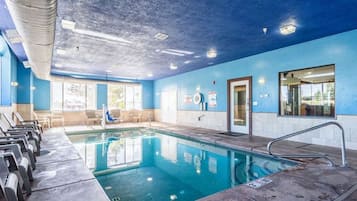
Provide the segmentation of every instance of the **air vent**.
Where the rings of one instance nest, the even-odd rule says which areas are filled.
[[[6,30],[5,33],[7,39],[11,44],[22,43],[22,38],[19,34],[16,29],[12,29],[10,30]]]

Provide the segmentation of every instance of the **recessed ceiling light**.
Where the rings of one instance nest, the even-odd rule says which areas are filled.
[[[66,53],[66,51],[62,49],[57,49],[56,52],[58,55],[65,55]]]
[[[154,37],[155,39],[159,40],[163,41],[161,40],[166,40],[168,37],[168,35],[164,33],[157,33]]]
[[[194,58],[200,58],[202,56],[198,55],[195,55]]]
[[[171,70],[175,70],[179,67],[178,66],[172,63],[170,64],[170,68]]]
[[[292,24],[287,24],[280,27],[280,33],[284,35],[286,35],[294,33],[296,30],[296,26]]]
[[[147,76],[149,77],[153,77],[153,74],[152,73],[148,73]]]
[[[63,66],[63,65],[59,63],[55,63],[55,67],[60,68],[64,67]]]
[[[192,62],[191,60],[187,60],[183,62],[186,64],[188,64]]]
[[[8,29],[10,30],[6,30],[5,33],[6,38],[11,44],[22,43],[22,38],[19,34],[16,29]]]
[[[63,29],[74,30],[75,28],[76,23],[72,21],[62,19],[61,21],[61,25]]]
[[[211,48],[212,49],[208,50],[206,54],[207,58],[215,58],[217,55],[217,51],[215,49]]]

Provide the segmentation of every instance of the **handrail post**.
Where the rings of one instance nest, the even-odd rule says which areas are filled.
[[[286,135],[274,139],[270,141],[267,145],[267,150],[269,154],[273,156],[278,156],[274,154],[273,154],[271,150],[272,145],[277,142],[302,134],[315,130],[331,125],[334,125],[338,127],[341,131],[341,153],[342,167],[347,167],[348,163],[346,157],[345,135],[343,127],[339,124],[340,123],[335,122],[325,122],[327,123],[320,124],[307,129],[302,130]],[[325,155],[317,154],[306,155],[304,154],[297,154],[295,155],[285,155],[285,157],[292,157],[297,158],[301,157],[306,158],[324,158],[328,160],[331,164],[331,166],[335,164],[328,158],[326,154]],[[284,157],[284,155],[280,155],[280,157]]]

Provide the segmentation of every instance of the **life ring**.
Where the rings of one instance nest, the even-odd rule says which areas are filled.
[[[193,103],[196,104],[200,104],[202,101],[202,94],[198,92],[194,95],[193,99]]]

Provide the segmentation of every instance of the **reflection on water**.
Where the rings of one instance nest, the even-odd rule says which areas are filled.
[[[76,135],[68,136],[79,151],[89,168],[96,172],[100,172],[109,169],[124,169],[126,170],[98,177],[99,182],[101,183],[110,197],[121,197],[121,200],[147,200],[148,192],[153,200],[165,200],[172,195],[178,196],[174,200],[193,200],[231,187],[237,185],[248,182],[282,170],[295,164],[284,161],[280,161],[247,152],[235,151],[184,139],[162,134],[156,131],[144,129],[137,129],[111,133],[107,133]],[[150,185],[142,185],[144,181]],[[151,185],[157,185],[156,187],[151,187]],[[121,186],[116,188],[113,186]]]

